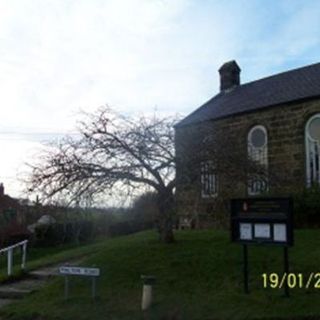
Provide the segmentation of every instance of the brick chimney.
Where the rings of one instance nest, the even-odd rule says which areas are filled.
[[[4,195],[4,187],[3,183],[0,183],[0,197],[3,197]]]
[[[241,70],[235,60],[234,60],[227,62],[222,65],[219,70],[220,76],[220,91],[227,91],[239,85],[240,85],[240,72]]]

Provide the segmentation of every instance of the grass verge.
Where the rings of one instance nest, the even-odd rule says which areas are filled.
[[[320,318],[320,290],[295,288],[290,290],[291,298],[283,297],[283,289],[263,289],[262,273],[283,273],[283,253],[280,247],[249,247],[250,285],[251,294],[247,295],[243,293],[242,274],[242,249],[240,245],[230,243],[229,233],[221,231],[181,231],[176,233],[177,243],[170,245],[158,243],[156,232],[144,232],[128,236],[110,239],[79,248],[67,250],[59,254],[60,259],[87,253],[93,253],[81,264],[85,266],[98,266],[101,270],[101,276],[98,281],[98,299],[94,302],[90,297],[90,279],[71,278],[70,299],[66,302],[63,298],[63,279],[58,277],[40,291],[14,304],[1,308],[0,314],[3,319],[17,319],[21,320],[34,319],[59,320],[80,319],[149,319],[191,319],[316,319]],[[290,271],[303,274],[306,278],[311,272],[320,272],[320,232],[316,230],[296,231],[296,245],[289,250]],[[158,279],[154,289],[154,306],[144,315],[140,310],[142,284],[140,278],[140,274],[153,274]],[[51,259],[33,261],[33,267]]]

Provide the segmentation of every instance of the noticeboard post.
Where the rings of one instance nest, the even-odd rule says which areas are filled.
[[[284,246],[284,272],[288,272],[289,267],[288,252],[288,247],[293,245],[294,241],[293,228],[293,203],[291,198],[247,198],[243,199],[231,199],[231,241],[243,244],[244,262],[244,289],[247,294],[249,292],[248,285],[248,244],[269,245]],[[289,294],[287,285],[285,288],[285,293],[288,297]]]

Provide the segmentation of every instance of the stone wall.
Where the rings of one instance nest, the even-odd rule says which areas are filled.
[[[268,137],[268,164],[270,175],[275,178],[270,180],[269,189],[270,196],[286,196],[304,187],[306,178],[305,169],[305,139],[304,134],[306,121],[315,114],[320,112],[320,98],[266,108],[255,112],[232,116],[227,118],[204,122],[200,124],[176,128],[177,179],[177,203],[178,215],[182,217],[187,216],[192,218],[198,227],[210,225],[226,225],[228,221],[228,197],[242,197],[247,196],[246,180],[240,177],[228,182],[229,177],[218,173],[219,185],[219,197],[205,199],[201,198],[200,183],[200,173],[199,164],[205,148],[206,155],[210,154],[210,144],[206,144],[205,140],[217,135],[229,153],[233,152],[240,159],[247,151],[247,136],[250,129],[256,125],[263,125],[267,129]]]

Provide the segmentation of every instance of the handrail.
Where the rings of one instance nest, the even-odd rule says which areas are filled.
[[[7,259],[7,272],[8,276],[12,275],[13,259],[13,249],[14,249],[21,246],[22,248],[22,257],[21,268],[24,269],[25,269],[26,260],[27,248],[28,240],[25,240],[20,242],[2,249],[0,249],[0,254],[4,252],[8,252]]]
[[[26,240],[22,241],[13,245],[7,247],[2,249],[0,249],[0,253],[1,253],[14,248],[24,244],[25,243],[29,242],[27,241],[29,240]]]

